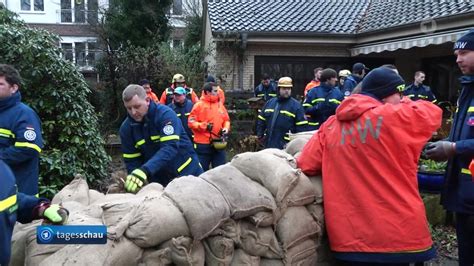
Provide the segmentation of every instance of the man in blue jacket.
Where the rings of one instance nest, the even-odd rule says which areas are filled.
[[[31,195],[37,195],[38,191],[39,163],[39,155],[43,147],[43,143],[41,131],[41,124],[38,115],[29,107],[21,102],[21,96],[19,91],[21,78],[17,70],[10,65],[0,64],[0,159],[7,163],[14,173],[19,192]]]
[[[175,177],[187,175],[200,175],[203,171],[199,164],[199,160],[191,142],[175,112],[167,106],[155,103],[148,98],[143,87],[133,84],[126,87],[122,95],[123,101],[129,116],[125,119],[120,128],[120,135],[123,155],[126,167],[129,174],[125,181],[125,189],[129,192],[135,193],[147,182],[157,182],[165,186]]]
[[[445,184],[442,194],[441,202],[446,209],[456,213],[456,226],[459,257],[459,265],[474,265],[474,181],[469,170],[469,165],[474,155],[474,45],[474,29],[471,29],[468,33],[460,38],[454,45],[455,54],[457,58],[456,61],[463,75],[460,79],[462,90],[458,100],[458,109],[454,117],[454,119],[448,139],[428,144],[425,152],[427,157],[434,160],[441,161],[448,160],[448,163],[445,175]]]
[[[171,104],[167,105],[174,110],[178,117],[181,121],[184,128],[190,140],[193,140],[193,134],[191,130],[189,129],[188,124],[188,117],[193,107],[193,103],[186,97],[186,90],[182,87],[178,87],[174,90],[173,94],[174,94],[173,102]]]
[[[329,68],[323,70],[320,77],[321,85],[310,90],[307,95],[303,104],[308,121],[308,130],[318,130],[322,123],[326,121],[330,116],[335,114],[336,109],[340,104],[344,97],[340,90],[335,87],[337,80],[337,72],[334,70]]]
[[[426,74],[422,71],[416,71],[415,74],[414,79],[414,83],[406,87],[403,93],[404,95],[408,97],[412,100],[414,101],[419,100],[426,100],[435,103],[437,102],[436,98],[431,89],[429,86],[423,85],[423,80],[424,82]]]
[[[9,167],[0,158],[0,245],[0,265],[8,265],[11,254],[11,242],[12,234],[16,221],[23,223],[28,223],[35,219],[43,218],[54,224],[62,224],[67,221],[68,211],[58,205],[54,204],[51,205],[48,200],[39,198],[21,193],[17,193],[17,188],[15,178]]]
[[[262,77],[261,84],[260,84],[254,89],[254,93],[255,97],[259,97],[263,99],[265,102],[277,96],[277,92],[276,91],[277,89],[272,82],[270,78],[266,73]]]
[[[274,148],[283,149],[285,145],[289,140],[288,132],[296,133],[307,130],[308,121],[305,119],[303,107],[300,102],[299,102],[291,96],[291,90],[293,86],[291,77],[281,77],[278,82],[278,87],[279,93],[278,97],[273,98],[266,103],[258,116],[257,127],[257,135],[260,142],[267,148]]]
[[[342,88],[342,92],[344,96],[345,97],[349,97],[356,86],[362,81],[363,77],[367,74],[368,68],[362,63],[356,63],[353,65],[353,69],[352,74],[347,77]]]

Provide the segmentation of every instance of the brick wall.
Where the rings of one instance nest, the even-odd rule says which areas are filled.
[[[288,56],[329,57],[351,57],[348,49],[342,46],[338,47],[336,46],[308,44],[289,44],[285,45],[279,44],[249,44],[245,52],[244,57],[243,82],[243,88],[238,88],[239,74],[239,65],[235,53],[230,49],[217,46],[216,53],[216,69],[215,73],[222,75],[225,82],[224,87],[229,88],[249,90],[253,89],[255,60],[255,56]]]

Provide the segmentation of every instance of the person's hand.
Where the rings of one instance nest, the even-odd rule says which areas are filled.
[[[207,123],[206,130],[210,132],[211,130],[212,132],[213,127],[213,123]]]
[[[448,159],[453,156],[454,156],[455,152],[455,144],[454,142],[446,141],[437,141],[439,142],[429,143],[425,146],[424,156],[425,154],[426,158],[431,159],[437,161],[444,161]]]
[[[57,204],[51,204],[48,202],[42,202],[38,210],[39,217],[44,219],[48,222],[54,224],[63,224],[67,223],[69,212],[68,210],[64,208]]]
[[[147,176],[145,172],[139,168],[134,170],[126,177],[125,184],[125,189],[127,192],[134,193],[138,192],[144,185],[147,180]]]

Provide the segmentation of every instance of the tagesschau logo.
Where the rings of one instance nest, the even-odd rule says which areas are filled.
[[[37,243],[40,244],[107,244],[107,231],[106,226],[100,225],[93,225],[89,226],[85,225],[76,225],[56,226],[50,225],[52,226],[37,226]]]

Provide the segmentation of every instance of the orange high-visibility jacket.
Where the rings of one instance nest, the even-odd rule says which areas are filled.
[[[147,92],[147,96],[156,103],[159,103],[159,100],[157,96],[154,92],[150,90],[150,92]]]
[[[168,88],[166,88],[163,92],[160,97],[160,103],[164,105],[168,105],[173,102],[174,84],[173,84]],[[194,105],[199,99],[193,89],[186,86],[184,88],[186,89],[187,93],[186,97],[191,100]]]
[[[356,94],[343,101],[337,110],[335,116],[331,116],[313,136],[305,146],[297,161],[298,167],[309,176],[319,175],[322,171],[324,198],[325,218],[331,249],[337,252],[374,252],[381,253],[422,251],[428,249],[433,245],[425,212],[425,208],[418,191],[417,172],[417,165],[422,148],[440,126],[442,111],[438,106],[426,101],[413,102],[405,97],[400,104],[385,104],[369,96]]]
[[[311,89],[320,85],[320,81],[317,81],[313,79],[313,80],[306,85],[304,92],[304,97],[306,97],[308,91]]]
[[[193,107],[188,119],[188,126],[193,131],[194,137],[194,142],[200,144],[210,144],[211,140],[219,137],[220,130],[223,128],[230,129],[230,119],[227,111],[218,96],[214,96],[204,93],[199,101]],[[208,123],[213,123],[212,133],[206,130]]]

